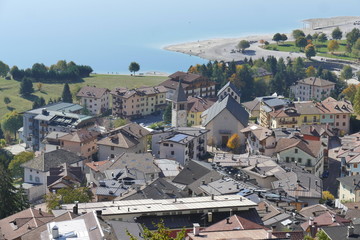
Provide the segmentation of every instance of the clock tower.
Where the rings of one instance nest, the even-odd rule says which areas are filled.
[[[176,127],[186,127],[187,125],[187,98],[184,90],[181,84],[180,80],[177,88],[173,96],[172,103],[172,117],[171,126]]]

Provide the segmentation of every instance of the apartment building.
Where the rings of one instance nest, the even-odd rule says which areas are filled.
[[[82,106],[75,104],[59,102],[52,104],[48,105],[42,108],[35,109],[24,112],[23,117],[23,129],[22,138],[23,138],[27,148],[29,148],[35,151],[40,149],[41,142],[43,141],[46,135],[53,131],[64,132],[68,133],[74,130],[78,129],[87,128],[93,126],[95,121],[94,117],[78,114],[83,108]]]
[[[299,99],[300,101],[319,100],[319,101],[330,96],[331,91],[335,89],[335,83],[319,78],[314,77],[310,77],[308,78],[302,79],[296,82],[296,84],[290,87],[290,92],[294,95],[295,99]]]
[[[215,82],[210,80],[209,79],[198,74],[196,74],[185,72],[178,71],[168,77],[170,78],[158,85],[167,88],[166,98],[170,100],[173,99],[173,96],[177,88],[180,81],[185,91],[187,97],[191,96],[193,97],[198,96],[206,98],[207,97],[211,98],[212,97],[216,97]]]
[[[121,88],[117,88],[110,92],[113,98],[112,103],[112,114],[119,117],[131,119],[152,114],[158,111],[163,110],[166,106],[166,95],[167,89],[163,86],[158,86],[154,87],[142,87],[133,89]]]
[[[303,102],[295,102],[292,107],[285,107],[267,112],[268,119],[265,119],[266,122],[269,118],[270,128],[289,128],[300,127],[303,125],[327,125],[335,133],[339,135],[343,135],[348,133],[350,129],[350,117],[353,112],[353,108],[351,103],[345,100],[338,101],[330,97],[320,102],[313,102],[309,101]],[[261,122],[264,126],[266,123]]]
[[[106,88],[98,88],[94,86],[85,86],[80,89],[76,96],[81,99],[80,100],[80,104],[85,108],[92,114],[94,115],[98,115],[104,112],[110,108],[110,102],[109,98],[110,94],[110,90]]]

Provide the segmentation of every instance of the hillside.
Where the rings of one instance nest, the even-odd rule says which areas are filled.
[[[50,84],[42,83],[41,91],[38,92],[37,83],[33,83],[35,91],[29,99],[22,98],[19,94],[19,90],[20,82],[13,80],[5,80],[4,78],[0,78],[0,119],[8,112],[14,110],[21,112],[32,108],[32,101],[38,97],[43,97],[47,102],[50,98],[55,99],[61,96],[62,90],[64,84]],[[132,88],[142,86],[155,86],[167,78],[163,76],[140,76],[118,75],[110,75],[94,74],[80,82],[69,84],[71,91],[79,86],[94,85],[98,87],[105,87],[111,90],[116,87],[125,87]],[[4,101],[4,97],[9,97],[11,101],[7,107]]]

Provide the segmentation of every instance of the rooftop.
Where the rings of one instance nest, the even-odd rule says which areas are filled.
[[[80,89],[76,96],[79,97],[97,98],[99,98],[103,97],[103,95],[111,91],[108,90],[110,89],[104,88],[98,88],[94,86],[85,86]]]
[[[223,195],[221,196],[214,196],[212,200],[212,196],[185,198],[171,199],[160,199],[156,200],[152,199],[147,199],[103,202],[83,203],[78,204],[79,212],[87,212],[97,210],[101,210],[103,216],[118,215],[124,215],[137,213],[140,214],[146,213],[155,215],[161,212],[186,211],[206,209],[215,209],[220,208],[222,209],[232,207],[245,208],[244,210],[255,207],[256,204],[244,197],[236,195]],[[74,204],[63,205],[63,209],[73,209]]]

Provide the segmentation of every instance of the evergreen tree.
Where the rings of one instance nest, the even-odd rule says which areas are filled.
[[[0,139],[4,139],[4,134],[2,130],[1,125],[0,126]]]
[[[1,178],[0,185],[0,219],[4,218],[17,212],[23,209],[24,206],[20,204],[22,204],[18,197],[17,190],[14,186],[13,183],[13,179],[12,179],[10,174],[1,163],[0,165],[0,174]]]
[[[360,113],[360,87],[358,87],[354,98],[354,110],[357,115],[359,115]]]
[[[62,94],[62,101],[65,102],[70,103],[74,102],[72,101],[72,97],[69,86],[66,82],[66,84],[64,86]]]
[[[28,78],[23,78],[22,83],[21,81],[19,93],[23,96],[28,96],[32,93],[34,92],[32,81]]]
[[[275,91],[278,95],[283,94],[286,92],[285,85],[284,74],[282,72],[278,72],[274,77],[270,83],[270,88],[272,93],[275,93]]]
[[[164,123],[168,124],[171,123],[172,113],[172,105],[173,104],[169,103],[166,108],[163,114],[163,119]]]

